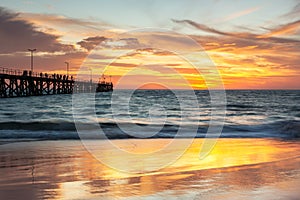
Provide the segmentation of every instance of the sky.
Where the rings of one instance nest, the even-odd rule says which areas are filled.
[[[0,67],[24,70],[30,68],[30,52],[26,49],[31,48],[38,49],[34,54],[34,71],[41,72],[66,74],[66,62],[70,63],[69,73],[79,79],[92,79],[96,82],[105,73],[107,81],[111,79],[118,88],[145,88],[208,89],[212,88],[239,89],[300,89],[300,0],[255,0],[251,1],[235,0],[212,0],[208,1],[194,0],[167,0],[163,1],[149,0],[90,0],[84,1],[58,0],[29,1],[19,0],[2,0],[0,6]]]

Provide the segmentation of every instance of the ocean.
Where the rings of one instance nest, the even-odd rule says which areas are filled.
[[[0,199],[39,199],[60,200],[121,199],[125,200],[146,199],[212,199],[217,200],[232,199],[299,200],[300,168],[299,111],[300,91],[249,91],[226,91],[226,99],[217,99],[217,104],[212,104],[210,93],[206,91],[135,90],[137,91],[122,90],[108,93],[40,96],[1,99],[0,116]]]
[[[185,131],[179,137],[195,137],[200,138],[207,137],[206,133],[212,116],[212,110],[218,110],[217,106],[212,106],[209,91],[194,91],[198,104],[191,100],[191,92],[182,90],[175,91],[165,90],[119,90],[112,103],[112,92],[91,94],[86,93],[70,95],[35,96],[23,98],[2,98],[0,106],[0,139],[18,140],[27,139],[40,140],[80,139],[75,127],[80,127],[93,138],[101,129],[107,138],[112,139],[141,138],[174,138],[181,127]],[[300,137],[300,90],[227,90],[225,102],[226,108],[224,121],[220,121],[222,128],[221,134],[216,136],[223,138],[295,138]],[[73,105],[74,98],[83,105]],[[174,93],[179,93],[183,97],[180,101]],[[76,114],[76,125],[73,119]],[[129,102],[125,99],[130,95]],[[131,131],[137,133],[131,135]]]

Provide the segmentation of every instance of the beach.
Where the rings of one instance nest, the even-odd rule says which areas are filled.
[[[192,144],[179,159],[155,171],[147,172],[147,164],[140,160],[133,161],[123,156],[111,153],[111,149],[107,148],[109,140],[95,140],[85,141],[85,145],[97,145],[100,155],[106,155],[109,159],[118,161],[121,169],[134,169],[136,173],[127,173],[107,166],[96,159],[95,155],[90,154],[79,140],[39,141],[17,141],[2,140],[0,160],[0,199],[143,199],[271,199],[279,199],[292,200],[299,199],[300,173],[300,140],[287,140],[266,138],[262,139],[224,139],[219,139],[212,151],[204,159],[199,159],[199,153],[201,145],[205,139],[195,139]],[[124,150],[142,155],[163,147],[173,139],[128,139],[126,140],[113,140],[114,144]],[[168,158],[168,154],[173,154],[177,151],[175,146],[159,156],[152,158],[154,164]],[[177,139],[179,144],[187,139]]]

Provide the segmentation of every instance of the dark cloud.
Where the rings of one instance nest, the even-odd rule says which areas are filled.
[[[25,51],[29,48],[37,48],[38,51],[45,52],[70,51],[74,49],[73,45],[69,45],[61,44],[58,40],[59,36],[48,34],[44,32],[38,31],[34,25],[29,23],[24,20],[18,19],[18,14],[7,10],[4,8],[0,7],[0,40],[1,46],[0,53],[11,53]]]
[[[213,33],[217,34],[222,35],[232,36],[233,35],[222,31],[217,30],[213,28],[211,28],[203,24],[200,24],[195,22],[191,20],[177,20],[173,19],[172,21],[176,23],[183,24],[185,23],[190,25],[198,29],[206,32]]]
[[[83,48],[89,51],[93,49],[98,45],[104,41],[108,39],[108,38],[101,36],[97,36],[93,37],[90,37],[86,38],[81,41],[76,44],[78,44]]]

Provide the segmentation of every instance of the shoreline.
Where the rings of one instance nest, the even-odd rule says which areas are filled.
[[[300,137],[291,137],[287,135],[280,135],[281,137],[276,136],[254,137],[256,136],[251,137],[249,136],[231,137],[227,136],[215,137],[180,137],[176,138],[168,137],[162,137],[142,138],[136,138],[132,137],[124,138],[83,138],[81,139],[80,137],[76,138],[0,138],[0,145],[11,144],[11,143],[32,142],[55,141],[79,141],[83,140],[88,141],[116,141],[137,140],[174,140],[172,139],[181,140],[191,140],[198,139],[202,140],[207,139],[216,139],[214,140],[225,139],[239,140],[248,139],[256,139],[260,140],[261,139],[265,139],[283,141],[296,141],[294,142],[300,141]]]

